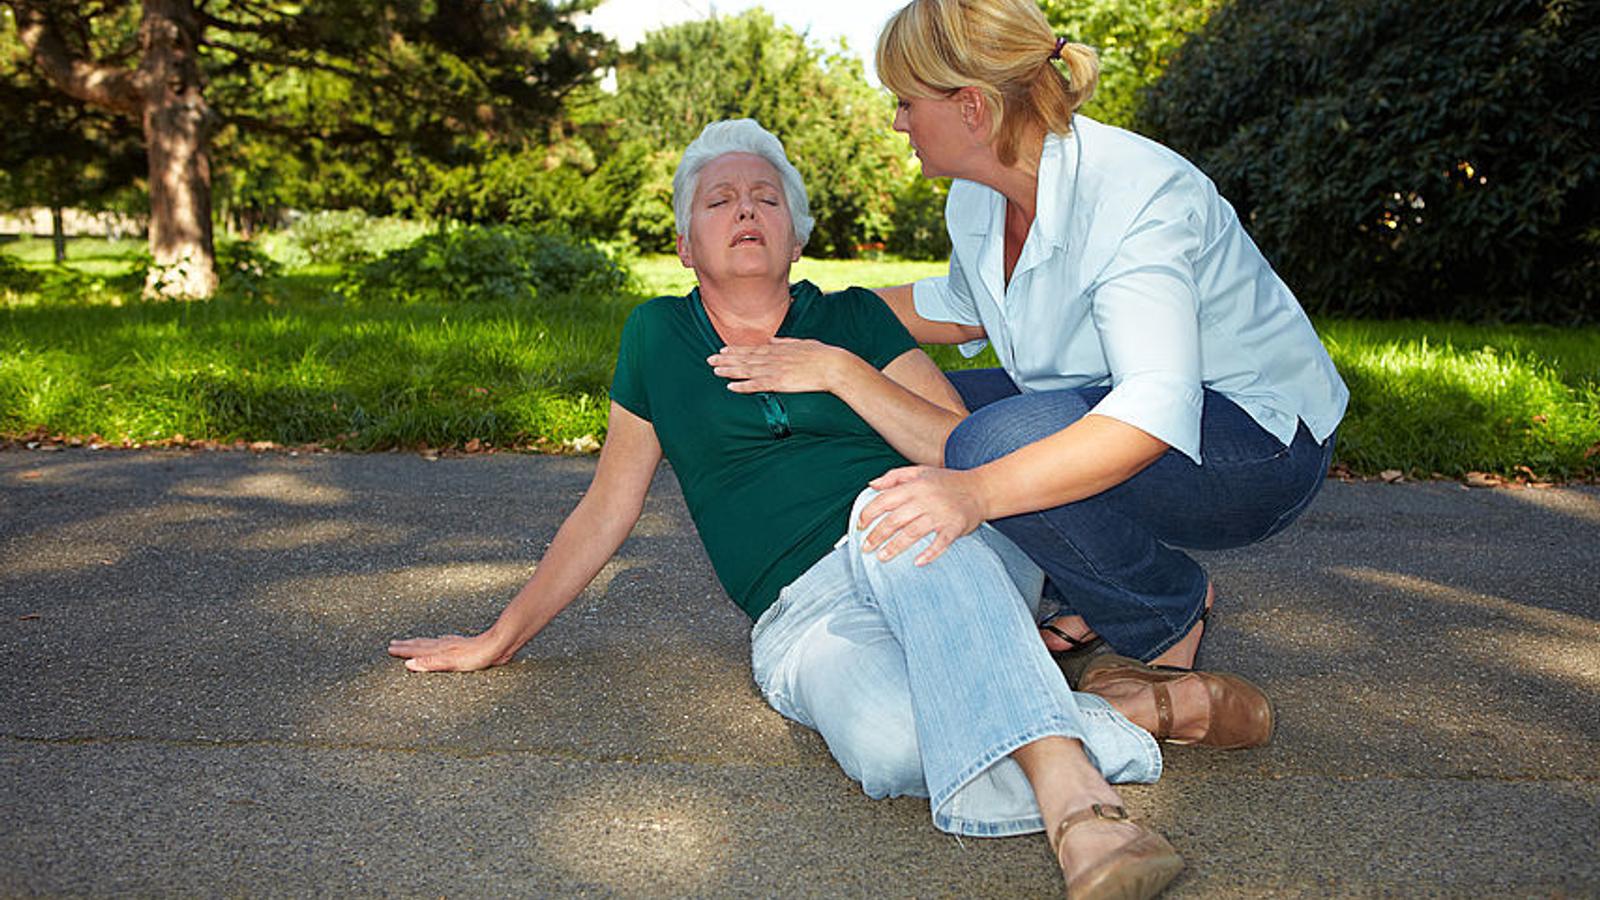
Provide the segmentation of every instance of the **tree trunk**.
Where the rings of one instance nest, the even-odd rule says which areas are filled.
[[[150,205],[149,244],[154,261],[145,288],[146,295],[192,298],[210,297],[217,285],[212,234],[209,144],[215,118],[203,95],[197,53],[201,27],[192,0],[143,0],[144,15],[140,31],[142,54],[139,79],[144,97],[142,121],[148,149]]]
[[[140,118],[148,145],[150,198],[149,243],[154,262],[145,290],[147,295],[202,298],[212,295],[217,283],[212,239],[209,143],[216,119],[205,100],[197,56],[202,27],[193,0],[144,0],[139,36],[141,53],[138,71],[79,57],[63,36],[60,23],[51,13],[58,0],[9,0],[16,14],[18,35],[46,76],[67,94],[96,107]]]
[[[54,262],[59,265],[66,261],[66,252],[64,226],[64,211],[59,205],[52,205],[51,209]]]

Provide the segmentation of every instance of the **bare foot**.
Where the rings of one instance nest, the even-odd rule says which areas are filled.
[[[1049,651],[1057,653],[1075,649],[1074,641],[1078,645],[1094,639],[1096,634],[1083,618],[1077,615],[1062,615],[1049,620],[1040,627],[1041,638]],[[1066,640],[1048,629],[1053,628],[1068,635],[1073,641]]]

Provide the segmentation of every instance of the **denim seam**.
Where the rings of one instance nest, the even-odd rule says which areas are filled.
[[[1292,446],[1280,444],[1278,450],[1266,457],[1262,457],[1246,459],[1229,459],[1223,460],[1202,458],[1204,467],[1219,470],[1236,469],[1267,464],[1279,461],[1287,457],[1292,452]]]

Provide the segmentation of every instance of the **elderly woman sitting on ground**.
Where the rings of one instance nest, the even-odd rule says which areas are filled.
[[[820,733],[840,765],[871,796],[929,796],[935,826],[957,834],[996,836],[1047,830],[1074,896],[1149,896],[1182,867],[1178,856],[1161,836],[1129,820],[1108,780],[1153,782],[1160,774],[1155,690],[1142,689],[1111,698],[1073,693],[1038,638],[1033,615],[1043,577],[1007,540],[986,526],[927,559],[932,537],[886,561],[874,538],[869,482],[911,462],[938,465],[946,437],[966,411],[942,374],[875,294],[858,288],[827,296],[809,283],[787,281],[812,227],[804,185],[776,138],[749,119],[712,124],[687,149],[674,180],[679,255],[700,285],[686,297],[661,297],[637,307],[624,327],[614,381],[608,434],[591,487],[563,524],[535,574],[488,630],[475,636],[393,641],[388,650],[416,671],[474,670],[507,662],[589,583],[633,529],[661,456],[670,460],[705,548],[728,594],[754,621],[751,667],[764,696],[779,713]],[[1213,730],[1206,684],[1191,678],[1161,695],[1178,733],[1195,739]]]

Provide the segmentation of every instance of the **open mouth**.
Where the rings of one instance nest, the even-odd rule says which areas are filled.
[[[735,235],[735,237],[729,246],[739,246],[751,244],[764,245],[765,242],[764,237],[761,233],[754,231],[743,231]]]

